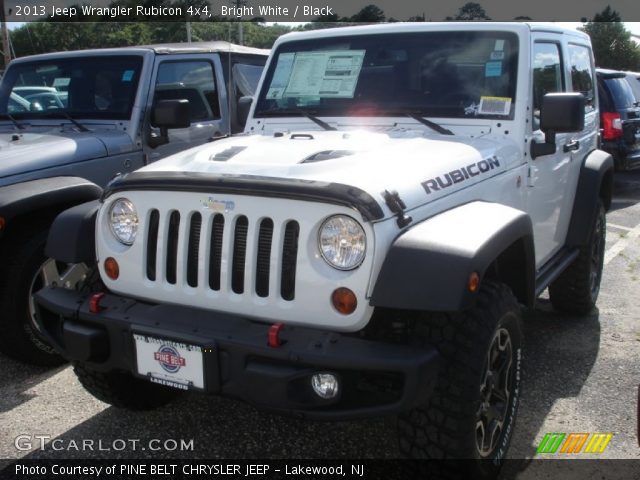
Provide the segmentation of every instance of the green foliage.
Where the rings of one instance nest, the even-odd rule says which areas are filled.
[[[484,9],[480,4],[473,2],[469,2],[464,5],[460,7],[458,12],[455,16],[451,17],[446,17],[446,20],[451,21],[472,21],[491,20],[486,13]]]
[[[592,21],[586,22],[581,29],[590,36],[593,47],[596,65],[603,68],[638,71],[640,70],[640,49],[631,38],[630,33],[626,30],[619,14],[608,5],[603,11],[595,15]]]
[[[360,23],[365,22],[367,23],[384,22],[386,17],[381,9],[375,5],[370,4],[363,8],[349,19],[352,22],[356,22]]]

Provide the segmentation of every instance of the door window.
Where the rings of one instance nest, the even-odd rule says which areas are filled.
[[[595,109],[595,88],[591,65],[591,53],[588,48],[580,45],[569,45],[568,49],[569,57],[569,61],[571,69],[571,81],[572,91],[582,93],[585,97],[586,101],[585,106],[585,112],[588,113]]]
[[[546,93],[563,92],[563,82],[560,53],[558,44],[552,43],[535,43],[533,55],[533,130],[538,130],[540,123],[540,111],[542,99]]]
[[[192,123],[196,123],[220,118],[220,109],[213,67],[209,61],[167,61],[159,65],[155,90],[154,103],[160,100],[185,99],[189,101],[190,113],[190,119]]]

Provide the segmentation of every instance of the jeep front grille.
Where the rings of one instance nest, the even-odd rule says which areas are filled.
[[[298,222],[291,220],[283,225],[283,235],[273,235],[276,227],[272,218],[262,218],[255,222],[244,215],[235,216],[218,213],[207,216],[197,212],[182,214],[176,210],[169,211],[164,217],[154,208],[149,214],[146,232],[146,278],[152,282],[163,281],[173,285],[185,282],[191,288],[205,287],[215,291],[223,291],[229,289],[236,294],[243,294],[251,290],[260,298],[279,294],[282,299],[292,301],[295,297],[296,269],[300,228]],[[280,266],[271,265],[271,258],[281,258]],[[270,278],[279,278],[280,286],[270,285]],[[202,265],[206,270],[205,277],[199,277],[199,269]],[[279,276],[272,276],[271,268],[280,268]],[[204,243],[200,240],[202,235],[209,235]],[[204,285],[200,285],[200,278],[205,278]],[[274,238],[279,238],[278,244],[274,244]],[[281,255],[274,255],[276,248]],[[167,232],[164,236],[158,233]],[[248,286],[249,278],[252,284]],[[163,239],[164,245],[159,244]]]

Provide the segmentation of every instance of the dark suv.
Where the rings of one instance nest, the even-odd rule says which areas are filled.
[[[602,149],[612,154],[617,170],[625,170],[640,166],[640,101],[636,97],[626,77],[627,73],[610,70],[597,69],[598,89],[601,117],[602,141]]]

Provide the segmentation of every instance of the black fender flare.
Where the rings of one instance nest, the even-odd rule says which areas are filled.
[[[72,207],[64,211],[57,216],[50,228],[44,253],[49,257],[65,263],[83,263],[91,264],[96,262],[95,237],[95,224],[98,211],[102,204],[98,199]]]
[[[478,273],[481,282],[487,275],[496,276],[509,285],[520,302],[532,306],[535,296],[535,261],[532,224],[530,217],[524,212],[504,205],[479,201],[475,201],[441,213],[422,222],[405,231],[394,241],[387,254],[377,278],[370,301],[371,306],[426,311],[458,311],[473,307],[478,291],[473,292],[468,289],[470,276],[474,272]],[[501,258],[500,269],[494,268]]]
[[[99,186],[85,179],[77,177],[51,177],[18,183],[6,186],[0,188],[0,216],[3,220],[4,227],[0,231],[0,235],[10,227],[12,219],[43,210],[51,211],[57,207],[63,209],[75,204],[79,204],[100,198],[102,190]]]
[[[581,167],[567,236],[566,245],[570,247],[579,247],[587,244],[595,216],[598,197],[602,200],[606,211],[610,209],[612,197],[614,164],[612,156],[607,152],[600,150],[592,150],[585,158]]]

